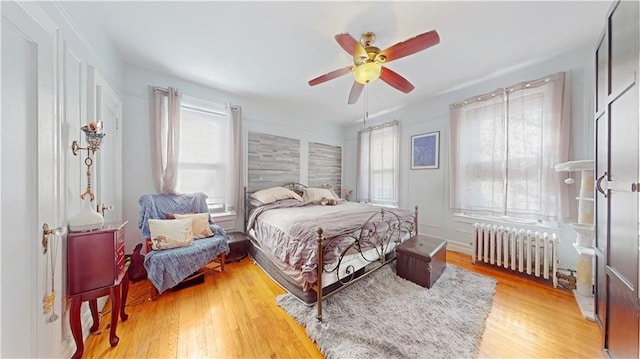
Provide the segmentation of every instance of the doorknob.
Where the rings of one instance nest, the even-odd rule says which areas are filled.
[[[607,176],[607,172],[604,172],[604,174],[598,178],[597,182],[596,180],[596,190],[602,194],[603,194],[604,197],[607,198],[607,196],[606,192],[602,189],[601,184],[602,180]]]

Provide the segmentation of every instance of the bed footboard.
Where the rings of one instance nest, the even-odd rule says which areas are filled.
[[[417,234],[418,222],[418,207],[416,206],[414,212],[408,216],[402,217],[393,212],[382,209],[370,217],[357,231],[330,238],[325,238],[323,228],[318,228],[316,232],[317,246],[317,282],[314,286],[317,296],[317,319],[322,321],[322,304],[323,300],[343,289],[373,273],[385,265],[396,259],[395,248],[399,243]],[[335,273],[340,286],[336,289],[326,294],[323,291],[323,273]],[[361,257],[367,264],[362,272],[358,271],[350,264],[342,265],[346,255],[353,255],[354,253]],[[337,261],[330,264],[324,264],[324,260],[330,250],[336,252],[336,248],[340,252]],[[344,237],[348,237],[351,241],[349,245],[338,249],[332,244],[339,239],[344,242]]]

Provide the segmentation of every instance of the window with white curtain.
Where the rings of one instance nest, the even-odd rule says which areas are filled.
[[[230,131],[224,105],[212,103],[188,97],[183,95],[180,111],[180,124],[177,190],[182,193],[203,192],[208,195],[207,203],[212,211],[224,211],[227,200],[227,170],[229,159],[229,141]]]
[[[398,146],[398,121],[394,121],[382,125],[368,128],[359,132],[358,141],[358,159],[357,200],[381,205],[398,206],[398,159],[399,155]]]
[[[557,220],[568,216],[567,199],[568,192],[559,173],[553,168],[556,164],[567,161],[569,142],[569,108],[568,93],[564,73],[558,73],[538,80],[521,83],[505,89],[499,89],[491,93],[471,98],[451,106],[451,206],[453,211],[470,214],[541,220]]]

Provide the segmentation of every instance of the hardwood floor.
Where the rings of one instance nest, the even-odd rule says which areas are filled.
[[[121,342],[112,349],[108,342],[108,326],[110,313],[106,313],[100,323],[100,330],[85,341],[85,358],[316,358],[322,355],[300,326],[275,304],[275,297],[283,292],[249,257],[241,261],[225,266],[225,272],[208,274],[204,284],[162,294],[156,301],[147,300],[150,294],[150,283],[146,281],[132,284],[127,309],[129,320],[118,325],[117,332]],[[551,285],[486,265],[471,265],[469,256],[447,251],[447,262],[495,278],[499,281],[479,353],[481,358],[605,358],[601,349],[601,335],[596,323],[583,319],[573,297],[569,292],[553,289]]]

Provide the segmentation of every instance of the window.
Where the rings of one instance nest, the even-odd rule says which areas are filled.
[[[224,106],[187,97],[183,95],[180,111],[179,152],[177,169],[178,173],[177,191],[182,193],[197,192],[205,192],[208,196],[207,201],[212,212],[221,212],[225,210],[227,187],[227,169],[229,158],[228,142],[229,132],[227,117]]]
[[[567,216],[566,200],[567,192],[558,173],[554,168],[556,164],[566,161],[568,156],[568,103],[563,99],[567,94],[564,84],[564,74],[560,73],[541,79],[516,85],[506,89],[498,89],[492,93],[472,98],[451,106],[451,204],[453,211],[474,214],[544,220],[556,220]]]
[[[382,125],[366,129],[358,133],[358,168],[357,191],[357,200],[381,205],[398,206],[398,122],[394,121]]]

